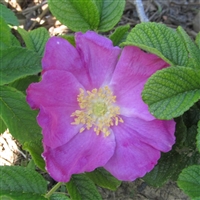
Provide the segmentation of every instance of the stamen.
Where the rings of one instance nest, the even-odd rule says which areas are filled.
[[[119,117],[120,113],[120,108],[114,104],[116,101],[116,96],[114,96],[108,86],[105,86],[105,87],[97,89],[95,88],[91,91],[86,91],[86,92],[81,88],[80,87],[80,92],[77,98],[80,108],[80,110],[77,110],[71,114],[71,117],[74,117],[74,122],[70,123],[73,125],[83,124],[84,125],[80,130],[79,132],[81,133],[87,129],[88,130],[93,127],[94,132],[98,135],[102,132],[104,135],[106,137],[110,135],[110,126],[118,126],[119,122],[123,123],[123,118]]]

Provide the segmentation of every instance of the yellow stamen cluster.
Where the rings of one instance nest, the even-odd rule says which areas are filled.
[[[85,92],[84,90],[80,88],[80,93],[77,98],[80,108],[80,110],[76,110],[76,111],[72,113],[71,117],[75,117],[74,122],[71,123],[74,125],[83,124],[84,126],[80,129],[80,133],[84,131],[85,129],[89,130],[91,127],[95,131],[98,136],[101,132],[106,136],[110,135],[110,128],[108,127],[115,125],[117,126],[119,122],[123,122],[122,118],[120,116],[119,118],[120,112],[120,108],[114,104],[116,101],[116,96],[114,96],[108,86],[98,89],[96,89],[96,88],[91,91],[87,91]]]

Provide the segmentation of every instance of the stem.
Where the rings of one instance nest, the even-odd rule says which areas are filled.
[[[45,198],[49,198],[62,184],[62,182],[58,182],[45,196]]]
[[[136,9],[137,11],[141,22],[148,22],[149,20],[145,13],[143,5],[142,0],[131,0],[129,1],[133,1],[134,5],[135,3]]]

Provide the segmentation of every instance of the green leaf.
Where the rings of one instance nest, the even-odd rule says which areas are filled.
[[[23,149],[29,151],[29,154],[30,152],[32,158],[34,161],[34,162],[41,170],[46,171],[45,168],[45,164],[44,160],[41,155],[43,152],[42,139],[37,139],[37,140],[25,142],[23,146]]]
[[[4,48],[11,46],[12,42],[11,38],[11,34],[9,26],[7,25],[3,18],[0,17],[0,28],[1,32],[0,37],[0,50],[2,49],[6,49]]]
[[[55,193],[50,196],[50,200],[70,200],[70,198],[64,194],[60,193]]]
[[[98,168],[92,172],[88,173],[85,174],[93,181],[93,182],[101,187],[109,189],[114,191],[115,190],[118,188],[121,183],[121,181],[120,181],[111,175],[109,172],[102,168]]]
[[[162,154],[162,156],[158,162],[158,163],[154,168],[154,169],[145,175],[142,179],[150,185],[154,187],[159,187],[163,185],[176,173],[178,174],[179,170],[182,169],[181,166],[181,159],[180,155],[176,152],[173,151],[166,154]]]
[[[200,32],[199,32],[196,37],[195,42],[199,48],[200,50]]]
[[[32,31],[28,32],[26,30],[19,28],[18,27],[18,31],[22,37],[25,43],[27,48],[38,53],[38,54],[42,56],[44,52],[45,45],[47,41],[49,38],[49,34],[47,30],[45,28],[41,27],[42,28],[38,28]]]
[[[178,185],[186,194],[192,198],[200,197],[200,165],[193,165],[183,170],[179,176],[178,181]]]
[[[188,62],[188,53],[186,48],[183,42],[177,33],[173,30],[162,24],[160,24],[153,22],[145,22],[137,25],[132,29],[128,36],[126,40],[127,41],[121,44],[124,45],[132,45],[140,47],[140,48],[155,54],[157,55],[167,62],[173,65],[186,66]]]
[[[121,26],[117,27],[115,31],[110,35],[110,39],[112,40],[114,46],[119,46],[119,44],[125,41],[128,34],[128,31],[130,27],[130,25],[124,25],[126,26]]]
[[[187,34],[182,27],[179,26],[177,29],[177,31],[179,34],[181,38],[184,42],[189,55],[189,59],[188,66],[191,67],[196,68],[200,68],[200,50]]]
[[[38,82],[40,78],[38,75],[29,75],[31,76],[27,76],[24,78],[18,79],[15,81],[9,84],[9,86],[13,87],[22,92],[25,94],[26,94],[26,90],[31,83],[34,82]]]
[[[72,175],[71,179],[66,185],[68,191],[72,200],[100,200],[102,199],[97,189],[92,181],[84,174],[79,174],[77,175]]]
[[[0,190],[1,195],[4,195],[12,197],[14,199],[19,199],[19,196],[26,192],[27,196],[31,197],[32,195],[39,194],[38,196],[40,196],[46,193],[47,191],[47,182],[40,174],[33,170],[31,170],[25,167],[15,166],[0,166],[1,175],[1,179]],[[43,198],[41,197],[41,199],[45,199]]]
[[[168,120],[179,116],[189,109],[192,105],[200,99],[200,70],[195,69],[186,67],[176,66],[178,67],[171,67],[158,71],[150,77],[146,84],[142,93],[142,97],[145,103],[149,104],[149,110],[156,118]]]
[[[198,131],[196,138],[197,142],[196,141],[198,151],[200,152],[200,120],[198,123],[198,127],[197,131]]]
[[[93,30],[97,29],[98,26],[100,21],[99,11],[97,6],[94,0],[86,0],[88,1],[82,0],[77,1],[71,0],[59,0],[61,1],[53,0],[49,0],[48,3],[50,9],[53,15],[62,23],[68,26],[71,30],[76,31],[80,31],[84,32],[88,30]]]
[[[99,11],[100,13],[100,23],[98,27],[98,30],[101,32],[105,32],[112,29],[119,21],[120,20],[124,10],[125,4],[125,0],[101,0],[102,2],[102,6]],[[98,0],[95,1],[98,2]]]
[[[9,9],[5,6],[1,4],[0,5],[0,17],[2,17],[6,22],[6,23],[16,26],[20,25],[19,24],[18,20],[14,13]]]
[[[184,145],[184,143],[186,139],[187,135],[187,128],[185,124],[182,116],[180,117],[175,119],[176,125],[175,131],[176,141],[175,145],[179,147],[185,146]]]
[[[11,87],[7,86],[0,86],[0,117],[1,117],[8,128],[11,134],[22,144],[25,142],[31,141],[41,137],[41,130],[36,121],[36,117],[38,112],[36,111],[31,110],[27,103],[26,104],[26,99],[25,95],[21,92]]]
[[[61,35],[62,38],[67,40],[68,42],[74,46],[76,45],[75,42],[75,37],[72,35]]]
[[[0,118],[0,134],[5,132],[5,131],[7,128],[3,120]]]
[[[125,2],[124,0],[86,0],[88,1],[82,0],[77,1],[73,0],[60,0],[59,2],[55,0],[49,0],[48,2],[50,10],[57,19],[74,31],[80,31],[84,32],[88,30],[97,30],[103,32],[107,31],[113,28],[117,23],[120,19],[124,10]]]
[[[48,200],[45,197],[39,194],[30,193],[14,192],[10,191],[9,193],[7,192],[1,192],[0,196],[1,200]]]
[[[1,76],[0,81],[0,85],[6,84],[14,81],[18,79],[18,78],[22,78],[28,75],[38,74],[41,70],[41,57],[36,53],[27,49],[19,47],[11,47],[1,51],[0,56],[1,63],[0,74]]]

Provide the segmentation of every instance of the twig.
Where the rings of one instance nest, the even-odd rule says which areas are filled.
[[[47,1],[46,0],[41,3],[35,6],[29,7],[31,8],[26,8],[26,9],[22,11],[23,15],[27,15],[31,13],[37,9],[41,7],[45,4],[47,4]]]
[[[141,22],[148,22],[149,20],[145,13],[143,5],[142,0],[129,0],[129,2],[130,2],[136,6],[136,9],[137,11]]]

